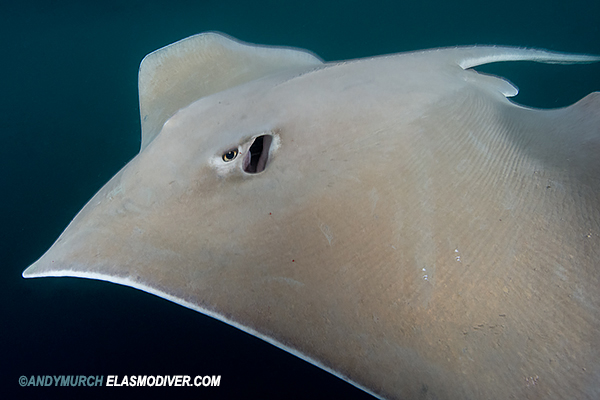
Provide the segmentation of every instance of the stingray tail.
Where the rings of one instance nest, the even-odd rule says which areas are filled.
[[[579,54],[556,52],[538,49],[532,49],[512,47],[492,46],[474,46],[472,47],[462,47],[443,49],[439,51],[455,53],[450,58],[456,63],[464,69],[471,68],[480,65],[497,62],[514,61],[531,61],[543,63],[556,64],[591,63],[600,62],[600,56],[595,55]]]

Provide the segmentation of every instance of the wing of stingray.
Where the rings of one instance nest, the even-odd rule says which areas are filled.
[[[157,90],[150,97],[148,119],[155,113],[153,140],[88,203],[44,256],[22,273],[24,277],[71,276],[105,280],[141,289],[214,317],[257,336],[383,398],[593,398],[600,390],[600,303],[598,266],[600,262],[600,96],[595,92],[570,107],[554,110],[533,110],[518,106],[505,99],[517,91],[508,81],[464,69],[491,61],[592,62],[596,57],[499,47],[468,47],[416,52],[318,66],[317,59],[302,53],[302,62],[237,81],[215,67],[216,84],[205,84],[201,73],[176,73],[176,82],[170,82],[169,74],[155,74]],[[220,64],[218,51],[205,58],[202,39],[197,46],[173,46],[167,53],[197,66],[196,51],[202,64]],[[243,161],[256,155],[267,160],[262,173],[245,171]],[[253,48],[218,38],[219,45],[247,54]],[[170,88],[183,88],[199,84],[201,91],[178,98]],[[225,52],[226,61],[239,56]]]
[[[288,48],[250,45],[219,33],[207,32],[186,38],[148,54],[141,63],[139,73],[139,90],[142,131],[142,151],[159,132],[163,124],[178,110],[201,98],[243,83],[287,69],[319,65],[323,62],[316,56],[305,50]]]

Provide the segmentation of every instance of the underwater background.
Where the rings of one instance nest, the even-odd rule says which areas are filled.
[[[148,0],[87,2],[77,1],[24,1],[3,3],[0,13],[2,91],[0,97],[0,274],[0,397],[38,399],[107,397],[124,398],[151,395],[213,399],[245,398],[286,399],[321,398],[368,399],[372,397],[340,379],[235,328],[155,296],[134,289],[105,282],[72,278],[23,279],[20,273],[46,251],[85,203],[138,152],[141,143],[136,77],[140,61],[149,52],[198,32],[217,30],[247,42],[305,48],[330,61],[435,47],[465,44],[499,44],[544,48],[562,51],[600,54],[600,2],[596,0],[418,1],[306,1]],[[600,87],[600,64],[563,66],[521,62],[491,65],[476,69],[508,77],[522,92],[513,100],[531,106],[547,108],[569,105]],[[19,387],[19,376],[58,375],[221,375],[221,386],[211,388],[93,388]]]

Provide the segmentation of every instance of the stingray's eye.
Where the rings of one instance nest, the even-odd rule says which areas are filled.
[[[222,155],[222,158],[224,162],[229,162],[235,159],[236,158],[238,154],[238,150],[237,149],[233,149],[228,151]]]

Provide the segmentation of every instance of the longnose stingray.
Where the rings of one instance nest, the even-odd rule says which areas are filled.
[[[470,68],[490,62],[528,60],[549,63],[599,62],[599,57],[506,47],[484,46],[445,48],[326,64],[308,51],[245,44],[214,32],[193,36],[153,52],[142,61],[139,76],[142,141],[141,152],[90,200],[45,255],[23,272],[24,278],[69,276],[105,280],[149,292],[233,325],[327,370],[382,399],[413,399],[600,398],[600,93],[593,93],[567,108],[548,110],[526,108],[506,99],[518,93],[516,87],[502,78],[478,73]]]

